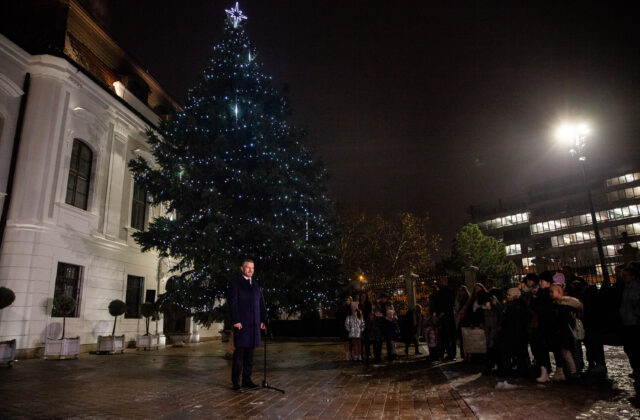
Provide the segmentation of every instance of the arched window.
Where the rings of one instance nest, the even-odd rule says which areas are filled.
[[[68,178],[66,198],[65,202],[71,205],[82,209],[87,210],[88,198],[93,157],[93,153],[89,147],[83,142],[77,139],[74,139],[72,151]]]

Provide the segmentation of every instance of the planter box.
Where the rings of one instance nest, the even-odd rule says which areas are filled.
[[[0,363],[7,363],[8,367],[12,367],[13,363],[15,359],[16,347],[16,341],[14,338],[13,340],[0,342]]]
[[[148,335],[137,335],[136,344],[136,350],[142,349],[147,350],[155,348],[156,350],[159,348],[159,344],[160,338],[159,334],[152,334]]]
[[[98,341],[97,352],[100,353],[114,354],[117,352],[123,353],[125,345],[124,341],[125,337],[123,334],[119,336],[98,336]]]
[[[70,356],[77,359],[79,356],[80,340],[78,336],[74,338],[54,339],[47,339],[45,345],[45,349],[44,358],[47,359],[51,357],[56,356],[60,359],[65,359]]]

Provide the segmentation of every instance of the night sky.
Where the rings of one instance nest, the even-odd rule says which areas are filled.
[[[431,213],[435,230],[444,237],[446,247],[458,228],[469,219],[464,209],[470,205],[506,199],[523,193],[530,184],[580,173],[577,164],[553,137],[554,127],[565,117],[586,119],[593,127],[587,164],[590,172],[618,170],[636,164],[640,155],[640,14],[631,11],[633,2],[600,2],[595,5],[582,1],[558,2],[505,2],[501,6],[487,2],[397,2],[310,0],[241,0],[240,7],[248,17],[245,28],[257,48],[266,73],[272,75],[276,88],[287,88],[292,102],[292,123],[308,130],[314,148],[330,171],[332,192],[339,205],[388,214],[404,211]],[[111,35],[145,67],[180,103],[204,67],[212,45],[220,40],[225,10],[236,2],[204,0],[122,0],[82,1],[101,20]]]

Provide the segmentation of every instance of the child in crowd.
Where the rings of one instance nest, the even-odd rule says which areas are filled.
[[[429,359],[435,359],[439,357],[438,329],[437,318],[433,316],[431,307],[427,305],[424,309],[423,320],[422,318],[423,335],[429,350]]]
[[[361,341],[362,333],[364,330],[364,322],[362,318],[362,313],[358,308],[358,303],[352,301],[351,306],[351,314],[345,318],[345,327],[349,338],[351,355],[352,360],[362,360],[361,351]]]

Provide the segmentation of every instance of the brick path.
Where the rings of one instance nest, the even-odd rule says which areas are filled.
[[[149,352],[128,351],[123,355],[106,356],[82,354],[80,359],[63,361],[27,360],[16,362],[14,369],[0,368],[0,418],[13,418],[270,418],[445,418],[452,419],[475,418],[474,414],[447,382],[445,376],[421,358],[369,367],[340,360],[342,352],[338,343],[316,342],[284,342],[273,344],[269,349],[270,363],[269,384],[286,390],[286,394],[264,389],[239,393],[230,389],[230,362],[222,358],[225,346],[218,342],[209,342],[189,347]],[[256,351],[254,382],[262,380],[262,349]]]

